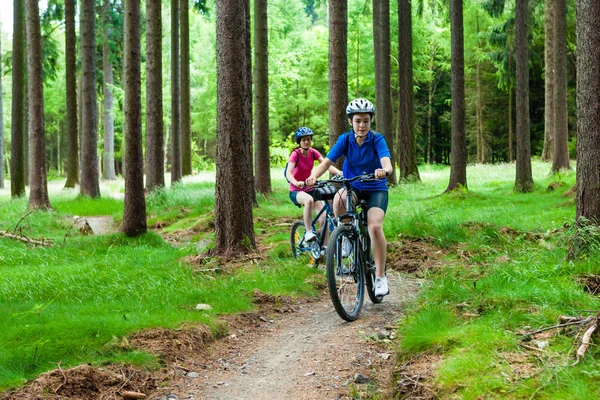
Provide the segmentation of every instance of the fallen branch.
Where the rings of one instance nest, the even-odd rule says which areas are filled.
[[[21,222],[33,212],[34,211],[29,211],[27,214],[22,217],[21,218],[17,223],[14,229],[13,228],[13,233],[15,233]]]
[[[546,331],[553,329],[557,329],[569,326],[576,325],[581,325],[591,321],[592,317],[585,318],[587,319],[573,321],[544,328],[531,332],[524,334],[523,337],[527,337]]]
[[[4,230],[0,230],[0,236],[15,240],[18,240],[28,244],[43,246],[52,246],[52,244],[49,240],[45,239],[40,240],[34,239],[29,238],[23,235],[17,235]]]
[[[588,326],[587,329],[582,338],[582,343],[579,347],[576,353],[577,361],[575,362],[579,362],[584,356],[591,343],[591,337],[595,330],[597,329],[598,321],[597,317],[595,317]]]

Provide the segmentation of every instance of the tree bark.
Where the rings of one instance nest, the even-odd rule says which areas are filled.
[[[252,93],[250,67],[250,42],[249,17],[250,13],[249,0],[216,0],[217,51],[217,150],[215,212],[215,244],[214,251],[216,255],[231,256],[252,251],[255,247],[252,214],[252,209],[254,194],[254,183],[252,173],[251,128],[252,110]]]
[[[451,0],[450,6],[451,18],[451,75],[452,79],[451,84],[451,129],[452,133],[451,146],[451,168],[449,184],[446,190],[448,192],[462,188],[467,189],[466,162],[465,111],[464,70],[464,45],[463,22],[463,5],[462,0]]]
[[[25,18],[26,12],[23,0],[13,0],[13,32],[12,55],[12,108],[11,131],[11,158],[10,162],[11,192],[11,198],[17,198],[25,195],[25,151],[24,147],[25,135],[25,77],[23,73],[25,69],[25,52],[26,48],[25,35]]]
[[[163,111],[162,104],[163,100],[162,85],[162,28],[161,1],[146,0],[146,21],[147,29],[146,36],[147,66],[146,81],[146,188],[149,192],[165,185],[164,170],[164,150]]]
[[[576,25],[577,39],[577,109],[578,113],[577,124],[577,202],[576,217],[578,222],[583,218],[595,224],[600,226],[600,71],[599,67],[600,55],[600,32],[597,27],[597,23],[600,19],[600,2],[593,0],[577,0],[577,20]]]
[[[254,124],[255,130],[255,187],[258,192],[264,194],[269,194],[271,190],[270,167],[269,138],[269,103],[268,88],[269,84],[268,77],[268,35],[267,0],[254,0],[254,63],[255,91],[254,96],[255,108],[254,106],[255,118]]]
[[[486,162],[486,143],[483,125],[483,98],[481,76],[481,64],[478,59],[476,62],[476,89],[477,93],[476,116],[477,145],[477,162],[482,164]],[[479,21],[479,14],[476,15],[476,32],[478,36],[480,32]],[[480,45],[478,40],[477,46],[479,49]]]
[[[180,39],[181,47],[180,67],[181,89],[181,162],[182,176],[187,176],[192,174],[192,158],[191,147],[192,139],[191,135],[190,82],[190,54],[189,23],[189,0],[180,0],[180,27],[181,35]]]
[[[552,168],[552,172],[571,169],[568,150],[567,79],[567,67],[566,58],[567,48],[566,25],[566,13],[567,5],[566,0],[555,0],[554,21],[554,56],[555,60],[554,91],[554,103],[555,119],[554,132],[555,136]]]
[[[171,185],[181,181],[182,175],[181,140],[180,117],[180,102],[179,45],[179,0],[171,0],[171,114],[172,112],[171,121]]]
[[[533,183],[531,165],[530,132],[529,101],[529,81],[528,50],[528,25],[529,13],[528,0],[516,0],[515,36],[516,46],[516,178],[514,190],[517,192],[529,192],[533,190]]]
[[[347,0],[330,0],[328,5],[329,9],[329,49],[328,58],[329,70],[328,74],[329,80],[329,141],[330,147],[334,145],[340,135],[348,129],[348,121],[345,110],[348,103],[347,66]],[[336,165],[341,168],[342,159],[337,161]]]
[[[541,157],[541,160],[546,162],[553,159],[554,141],[555,133],[554,129],[555,125],[554,90],[555,80],[554,45],[554,8],[555,0],[545,0],[544,28],[544,35],[545,43],[544,47],[545,67],[545,96],[544,119],[544,145]]]
[[[99,180],[99,173],[97,149],[97,114],[96,91],[96,51],[95,28],[95,0],[82,0],[82,31],[81,35],[82,51],[82,94],[83,98],[82,111],[82,163],[81,186],[81,194],[93,198],[100,197]]]
[[[399,52],[398,59],[399,63],[398,116],[397,124],[400,149],[399,156],[400,179],[419,182],[420,178],[416,161],[416,152],[414,128],[413,93],[413,64],[412,59],[413,55],[412,42],[412,21],[411,0],[398,0],[398,22]]]
[[[27,37],[28,41],[27,52],[29,77],[28,82],[29,114],[29,125],[30,139],[29,143],[30,165],[30,182],[29,209],[52,209],[49,199],[47,184],[44,115],[42,67],[42,43],[38,0],[27,0]]]
[[[66,64],[65,68],[66,74],[66,127],[68,144],[67,167],[67,179],[65,184],[65,188],[74,188],[79,182],[79,154],[77,100],[76,65],[76,57],[77,53],[76,48],[75,17],[75,0],[65,0],[65,58]]]
[[[513,131],[513,89],[509,87],[508,94],[508,138],[509,150],[508,148],[509,156],[509,162],[512,162],[514,160],[513,141],[514,132]]]
[[[104,102],[104,138],[103,171],[103,178],[106,180],[116,180],[114,162],[114,112],[113,105],[114,101],[113,92],[113,82],[112,59],[109,42],[111,33],[110,8],[111,4],[110,0],[104,0],[104,23],[103,32],[104,36],[103,49],[103,70]]]
[[[3,189],[5,186],[4,181],[5,177],[4,168],[4,130],[3,118],[2,95],[2,77],[3,75],[2,70],[2,66],[0,63],[0,189]],[[0,55],[1,53],[1,44],[0,46]]]
[[[125,118],[126,151],[125,160],[125,189],[123,222],[120,230],[130,237],[137,236],[147,231],[146,215],[146,205],[144,191],[143,159],[142,148],[142,117],[141,94],[140,37],[140,0],[125,0],[125,47],[124,51],[125,63],[125,100],[124,104]]]

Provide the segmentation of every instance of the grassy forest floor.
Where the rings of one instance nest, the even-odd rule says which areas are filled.
[[[286,185],[278,169],[273,171],[274,195],[260,200],[254,214],[258,251],[235,261],[205,256],[213,237],[214,177],[209,172],[185,179],[183,183],[147,197],[149,233],[133,240],[115,232],[123,215],[123,181],[101,183],[102,199],[79,198],[76,191],[62,189],[63,182],[50,182],[50,199],[55,211],[27,213],[27,199],[11,201],[8,189],[0,189],[0,231],[46,244],[38,246],[0,236],[0,378],[1,398],[35,398],[44,392],[50,398],[74,398],[113,398],[127,389],[159,398],[177,375],[186,374],[186,355],[228,340],[244,331],[250,336],[265,315],[279,315],[276,324],[303,312],[278,312],[273,309],[301,310],[315,303],[341,327],[377,333],[374,321],[380,309],[367,310],[358,324],[341,324],[323,292],[324,272],[296,264],[289,249],[289,228],[301,213],[288,201]],[[597,292],[600,282],[600,232],[590,228],[576,236],[574,230],[575,202],[568,192],[575,182],[575,171],[549,176],[550,165],[533,161],[534,193],[513,194],[514,164],[468,166],[468,191],[441,195],[448,183],[449,168],[438,166],[421,166],[422,183],[408,183],[390,189],[390,202],[384,228],[388,241],[388,268],[404,277],[396,282],[420,282],[418,295],[388,302],[389,311],[398,300],[398,311],[386,325],[393,334],[376,352],[394,353],[385,369],[380,362],[364,370],[376,377],[378,368],[391,378],[341,386],[339,394],[355,398],[599,398],[597,348],[593,343],[583,356],[575,357],[584,332],[600,310]],[[571,260],[566,257],[575,237],[586,247]],[[85,221],[94,218],[95,235],[86,234]],[[197,304],[210,304],[210,310],[196,310]],[[567,320],[570,326],[551,328]]]

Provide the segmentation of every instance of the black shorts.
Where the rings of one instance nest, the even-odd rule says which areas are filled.
[[[355,193],[357,194],[359,199],[364,199],[367,203],[367,208],[379,208],[386,212],[388,205],[388,191],[371,191],[354,189]]]
[[[297,194],[303,191],[297,190],[299,191],[290,191],[289,195],[290,199],[293,203],[295,205],[298,207],[302,207],[302,205],[297,202]],[[305,193],[311,196],[312,196],[315,201],[319,200],[316,195],[316,190],[313,190],[309,192],[304,192]]]

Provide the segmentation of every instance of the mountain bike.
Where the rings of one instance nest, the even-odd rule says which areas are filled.
[[[326,269],[328,286],[331,300],[338,315],[346,321],[353,321],[357,319],[361,311],[364,299],[364,290],[365,286],[369,299],[374,303],[379,303],[383,300],[383,296],[375,296],[375,266],[372,251],[370,238],[367,227],[367,205],[365,200],[357,200],[354,188],[350,184],[357,180],[364,182],[376,180],[373,174],[364,174],[352,178],[339,180],[347,190],[345,205],[346,213],[337,217],[337,226],[330,235],[326,255]]]
[[[326,248],[326,242],[329,232],[333,231],[337,223],[332,208],[331,202],[338,189],[333,190],[329,190],[330,193],[320,195],[323,203],[323,207],[312,220],[311,227],[318,235],[315,239],[308,242],[304,240],[306,229],[304,221],[300,220],[295,222],[292,226],[291,233],[291,247],[293,256],[304,264],[310,264],[318,268],[319,261],[325,258]],[[328,181],[321,181],[314,186],[316,190],[331,185],[331,182],[341,182],[337,179],[332,179]],[[325,223],[321,224],[322,215]]]

